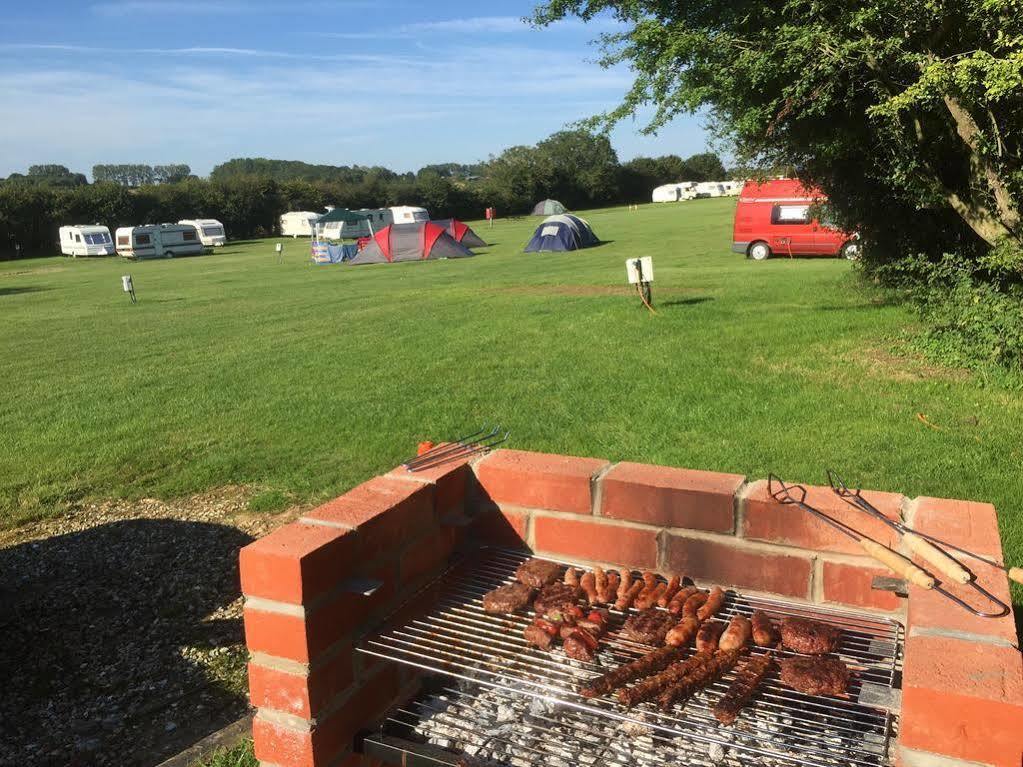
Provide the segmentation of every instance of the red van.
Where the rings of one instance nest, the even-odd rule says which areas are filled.
[[[745,184],[739,197],[735,213],[732,250],[755,260],[764,260],[774,255],[815,255],[840,256],[850,259],[858,258],[860,246],[856,235],[840,231],[812,217],[811,206],[825,202],[827,198],[818,190],[805,188],[800,181],[793,179],[779,179],[759,183],[752,181]]]

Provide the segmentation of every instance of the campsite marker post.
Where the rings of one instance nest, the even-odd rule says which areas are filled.
[[[122,275],[122,288],[124,292],[129,294],[132,305],[137,303],[136,296],[131,275]]]
[[[283,263],[283,253],[284,251],[282,243],[278,242],[275,247],[275,250],[277,254],[277,263]]]
[[[645,306],[652,311],[652,293],[651,284],[653,280],[653,269],[652,258],[648,256],[626,260],[627,279],[629,284],[635,285]]]

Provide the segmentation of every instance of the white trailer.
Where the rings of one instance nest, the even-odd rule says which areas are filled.
[[[294,238],[301,236],[313,236],[315,232],[315,224],[322,214],[309,211],[294,211],[283,214],[280,218],[281,236],[290,236]]]
[[[427,209],[421,207],[401,206],[389,208],[392,216],[392,222],[397,224],[427,222],[430,220],[430,215]]]
[[[73,257],[113,255],[116,251],[108,227],[99,225],[68,225],[59,228],[59,237],[61,254]]]
[[[696,185],[694,182],[679,182],[660,186],[654,189],[652,193],[652,202],[675,202],[694,199],[696,195],[695,189]]]
[[[200,240],[204,246],[211,247],[218,247],[223,246],[226,242],[226,235],[224,225],[216,219],[196,219],[194,220],[182,220],[177,223],[184,225],[190,225],[195,227],[198,232]]]
[[[739,196],[741,193],[745,183],[744,181],[729,181],[721,182],[727,196]]]
[[[116,252],[123,257],[136,259],[171,258],[176,256],[197,255],[205,253],[205,247],[200,240],[198,231],[195,226],[189,225],[165,223],[166,224],[149,224],[132,227],[121,227],[116,230]]]
[[[719,197],[725,196],[725,191],[723,185],[719,182],[702,182],[696,185],[696,197],[700,198]]]
[[[401,206],[374,209],[361,209],[350,211],[367,217],[358,222],[331,221],[315,225],[316,235],[324,239],[337,240],[344,238],[353,238],[369,237],[381,229],[391,224],[414,223],[430,221],[430,215],[427,209],[419,207]],[[328,207],[328,213],[333,209]]]

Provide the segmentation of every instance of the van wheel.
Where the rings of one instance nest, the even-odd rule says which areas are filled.
[[[173,253],[168,251],[169,252],[165,252],[165,257],[168,258],[174,258],[174,254]]]
[[[846,259],[846,260],[855,261],[860,258],[861,246],[855,242],[846,242],[840,250],[840,256]]]
[[[758,261],[762,261],[768,259],[771,255],[771,250],[768,244],[762,241],[757,241],[750,246],[748,252],[748,257],[753,260]]]

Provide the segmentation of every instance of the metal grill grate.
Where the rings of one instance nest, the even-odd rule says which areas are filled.
[[[639,726],[650,729],[652,742],[680,756],[695,747],[705,753],[714,743],[747,761],[809,764],[821,767],[866,767],[885,764],[894,714],[863,701],[877,699],[877,691],[894,688],[902,640],[901,626],[895,621],[793,603],[728,594],[721,619],[762,609],[774,616],[801,615],[836,625],[844,629],[837,653],[854,673],[847,698],[807,696],[779,685],[776,671],[764,681],[755,699],[732,727],[720,726],[709,709],[727,689],[732,673],[666,713],[647,703],[629,709],[608,698],[585,699],[576,692],[581,684],[650,650],[619,635],[623,614],[612,610],[612,625],[594,664],[570,660],[559,651],[546,652],[530,646],[522,636],[530,618],[520,615],[489,615],[482,610],[481,595],[513,578],[516,567],[529,556],[525,553],[488,549],[475,559],[453,568],[439,583],[439,599],[424,606],[423,615],[363,642],[359,651],[475,683],[489,689],[490,698],[503,695],[508,704],[527,705],[530,697],[553,703],[580,737],[608,726]],[[473,706],[482,696],[459,689],[457,706]],[[538,752],[535,758],[520,757],[527,765],[547,762]],[[471,732],[481,729],[479,723],[466,726]]]

